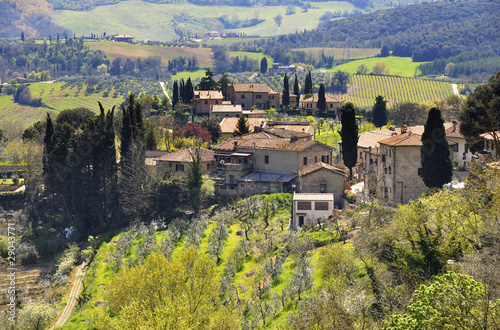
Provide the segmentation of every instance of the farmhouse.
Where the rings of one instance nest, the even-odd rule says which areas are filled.
[[[480,133],[480,138],[482,138],[484,143],[484,151],[492,155],[496,158],[499,145],[498,145],[500,137],[500,131],[495,131],[497,132],[489,132],[481,134]]]
[[[184,149],[177,152],[165,155],[154,159],[157,173],[162,174],[168,171],[182,176],[187,175],[194,158],[198,150],[194,147]],[[205,174],[213,169],[214,152],[211,150],[199,148],[201,159],[201,172]]]
[[[328,113],[332,113],[336,115],[338,110],[341,106],[343,102],[346,102],[344,100],[334,97],[330,95],[326,94],[325,96],[326,102],[326,108]],[[302,109],[305,110],[317,110],[318,95],[317,94],[302,100]]]
[[[267,84],[259,83],[234,83],[228,84],[227,89],[228,99],[234,104],[240,104],[243,110],[248,110],[255,106],[259,109],[263,110],[271,108],[279,109],[280,105],[280,93],[271,89]]]
[[[233,134],[237,127],[237,123],[240,118],[234,117],[224,117],[221,122],[220,125],[221,130],[223,139],[226,140],[234,136]],[[263,118],[247,118],[247,121],[250,127],[250,131],[251,133],[255,131],[255,128],[264,126],[267,119]]]
[[[227,102],[225,100],[222,104],[218,105],[214,105],[210,107],[209,118],[214,121],[221,122],[224,118],[228,117],[232,117],[236,118],[241,116],[243,114],[247,118],[266,118],[267,113],[263,110],[243,110],[240,104],[235,104],[233,105],[228,102],[230,104],[223,104]]]
[[[129,42],[129,43],[133,41],[134,37],[130,35],[116,35],[111,38],[115,41],[122,42]]]
[[[335,195],[335,204],[340,206],[342,203],[342,196],[345,189],[349,188],[348,174],[346,172],[344,167],[338,165],[334,166],[321,162],[317,162],[299,170],[299,183],[297,191],[301,192],[320,193],[327,193]]]
[[[334,212],[334,195],[327,193],[317,194],[319,193],[294,193],[293,198],[292,221],[291,228],[295,230],[305,225],[313,225],[324,222],[324,220],[331,216]]]
[[[194,91],[194,97],[191,104],[191,110],[193,114],[197,114],[208,115],[210,112],[210,107],[214,105],[218,105],[222,103],[224,99],[222,91],[204,91],[200,90],[198,91]]]

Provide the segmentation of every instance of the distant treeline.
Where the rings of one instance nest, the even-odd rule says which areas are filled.
[[[462,52],[478,50],[482,51],[489,50],[499,51],[500,39],[500,22],[497,17],[500,10],[500,3],[496,1],[479,0],[473,1],[434,3],[426,3],[381,11],[340,20],[329,21],[323,24],[321,29],[286,35],[271,37],[259,45],[269,54],[275,53],[274,48],[280,48],[284,49],[310,47],[356,47],[379,48],[385,45],[397,56],[412,57],[414,61],[432,61],[441,57],[446,58],[457,55]]]
[[[453,57],[445,58],[440,58],[428,63],[421,63],[418,68],[423,75],[440,74],[444,74],[450,77],[456,78],[460,76],[485,75],[490,76],[496,72],[500,71],[500,56],[494,51],[475,51],[471,52],[465,52]]]

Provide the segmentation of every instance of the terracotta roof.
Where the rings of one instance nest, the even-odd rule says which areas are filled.
[[[295,151],[299,151],[316,144],[323,145],[331,149],[332,147],[328,146],[317,141],[302,139],[292,142],[289,139],[277,137],[261,131],[258,135],[251,134],[240,137],[236,137],[229,139],[214,149],[217,151],[230,151],[238,149],[259,149],[272,150]]]
[[[222,100],[223,98],[223,96],[222,91],[209,91],[197,90],[199,91],[194,91],[194,98],[199,99],[218,99]]]
[[[266,84],[262,83],[235,83],[229,86],[235,87],[234,88],[235,92],[255,92],[262,93],[269,92],[267,93],[273,92],[271,88]]]
[[[334,194],[328,193],[294,193],[293,198],[294,201],[333,201],[334,199]]]
[[[161,161],[184,162],[192,162],[196,152],[196,147],[189,147],[191,148],[184,149],[177,152],[173,153],[154,159],[156,162]],[[213,161],[214,157],[214,151],[203,148],[200,149],[201,160],[204,162],[209,161]]]
[[[145,155],[146,158],[157,158],[165,155],[170,153],[169,151],[157,150],[146,150]]]
[[[300,138],[308,138],[312,136],[311,134],[298,131],[283,129],[285,128],[279,128],[275,126],[276,127],[270,128],[264,128],[262,131],[266,133],[271,134],[278,137],[285,138],[289,139],[295,136],[295,137]]]
[[[339,167],[334,166],[321,162],[317,162],[319,163],[312,164],[306,167],[302,168],[299,172],[299,176],[304,176],[319,170],[322,169],[326,169],[328,170],[344,176],[346,177],[348,176],[346,172],[342,169]]]
[[[239,104],[231,105],[233,104],[222,104],[218,105],[211,105],[211,112],[242,112],[242,106]]]
[[[325,94],[325,98],[327,103],[331,102],[335,102],[340,103],[345,102],[345,100],[337,98],[328,94]],[[316,94],[311,97],[302,100],[303,103],[311,103],[318,102],[318,94]]]
[[[494,139],[493,132],[488,132],[480,134],[480,137],[487,140],[491,141],[495,140]],[[497,137],[500,137],[500,131],[496,131],[495,133]]]
[[[237,121],[238,123],[239,118],[234,117],[230,118],[231,117],[226,117],[221,121],[220,126],[222,133],[233,133],[237,126]],[[253,132],[255,126],[256,127],[260,127],[261,123],[265,123],[265,118],[247,118],[247,121],[250,126],[250,131]]]
[[[242,113],[245,114],[267,114],[265,110],[260,110],[256,109],[254,110],[242,110]],[[241,108],[241,105],[240,106]]]
[[[422,146],[421,137],[421,135],[404,133],[406,134],[404,134],[396,135],[382,140],[378,142],[382,144],[393,146]]]

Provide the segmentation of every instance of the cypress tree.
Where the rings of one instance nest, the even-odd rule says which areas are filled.
[[[201,169],[201,157],[199,148],[195,148],[196,150],[194,154],[190,151],[193,161],[192,161],[190,169],[187,174],[187,180],[188,194],[191,206],[196,214],[200,209],[202,201],[201,198],[201,188],[203,180]]]
[[[21,41],[24,42],[25,40],[24,33],[22,30],[21,35]]]
[[[250,127],[247,120],[243,114],[241,114],[237,123],[237,127],[235,131],[233,132],[233,136],[238,136],[246,134],[250,132]]]
[[[309,71],[307,75],[306,75],[304,87],[304,94],[312,94],[312,81],[311,72]]]
[[[380,95],[376,97],[375,103],[372,108],[373,112],[373,123],[375,127],[380,128],[386,125],[387,123],[386,100],[385,102],[384,97]]]
[[[177,80],[175,80],[173,86],[172,106],[173,111],[174,110],[176,105],[178,104],[179,100],[179,90]]]
[[[318,97],[317,107],[320,112],[322,113],[326,112],[326,107],[327,107],[326,103],[325,88],[323,83],[321,83],[319,88]]]
[[[426,186],[430,188],[442,188],[443,185],[450,182],[452,178],[452,165],[450,155],[449,145],[445,135],[444,121],[441,115],[441,111],[436,108],[432,108],[429,112],[427,120],[424,127],[424,132],[421,138],[422,143],[421,152],[421,159],[423,179]]]
[[[345,166],[349,168],[350,172],[349,178],[352,179],[352,168],[356,165],[357,161],[357,145],[359,137],[358,134],[358,126],[356,122],[355,111],[355,107],[351,102],[347,102],[341,109],[341,130],[339,131],[342,141],[342,155],[343,161]]]
[[[300,98],[300,94],[299,85],[298,81],[297,74],[295,74],[295,78],[293,90],[295,92],[293,92],[296,96],[296,102],[297,108],[299,103]]]
[[[182,102],[182,103],[186,104],[186,101],[185,103],[186,96],[185,83],[183,78],[181,78],[179,86],[179,98]]]
[[[49,113],[47,113],[46,126],[45,134],[44,139],[44,145],[43,166],[43,171],[45,175],[49,175],[49,158],[52,151],[52,141],[54,133],[54,128],[52,120]]]
[[[186,92],[186,99],[184,103],[186,104],[190,104],[191,101],[194,97],[194,90],[192,82],[190,77],[189,77],[186,83],[186,88],[185,86]]]
[[[260,71],[263,75],[264,74],[267,72],[268,68],[267,58],[265,57],[263,57],[260,63]]]
[[[289,86],[289,81],[287,75],[285,74],[283,82],[282,102],[282,106],[286,108],[287,107],[289,106],[290,102],[289,95],[290,97]]]

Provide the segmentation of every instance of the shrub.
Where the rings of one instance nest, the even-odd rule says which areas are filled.
[[[37,262],[38,262],[39,256],[38,252],[34,243],[30,242],[23,242],[18,245],[18,246],[16,250],[16,255],[19,261],[23,264],[31,264]]]
[[[78,246],[75,244],[70,244],[67,250],[65,250],[59,261],[59,263],[57,273],[64,275],[69,275],[73,268],[76,263],[78,262],[80,254],[80,250]]]

